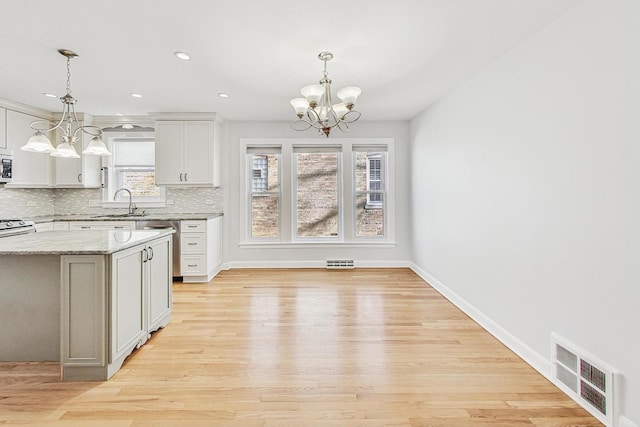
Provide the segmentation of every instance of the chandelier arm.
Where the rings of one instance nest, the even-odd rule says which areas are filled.
[[[342,122],[347,123],[352,123],[356,121],[361,117],[361,113],[355,110],[351,110],[345,114],[341,120]]]
[[[347,132],[349,129],[348,123],[341,121],[337,123],[336,126],[338,129],[344,132]]]
[[[322,129],[325,127],[320,119],[319,115],[318,114],[314,109],[310,108],[307,111],[307,115],[308,121],[313,128],[318,129]]]
[[[64,117],[62,117],[62,118],[57,124],[52,127],[48,128],[43,128],[41,129],[35,126],[35,125],[39,123],[50,124],[50,122],[46,120],[39,120],[31,122],[30,126],[33,131],[38,132],[51,132],[61,127],[61,126],[64,121]]]

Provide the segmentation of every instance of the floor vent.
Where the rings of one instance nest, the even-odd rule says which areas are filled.
[[[326,268],[329,269],[354,269],[354,260],[327,260],[326,263]]]
[[[579,403],[600,421],[607,426],[613,426],[613,387],[614,371],[604,363],[591,356],[558,335],[552,333],[552,352],[553,380],[561,389]]]

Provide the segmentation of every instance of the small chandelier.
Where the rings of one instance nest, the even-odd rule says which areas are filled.
[[[324,64],[323,77],[317,85],[311,85],[304,87],[300,91],[304,98],[294,98],[290,102],[299,118],[290,125],[294,130],[303,131],[312,127],[318,129],[318,133],[328,137],[332,128],[336,127],[344,132],[349,129],[348,124],[356,121],[360,118],[361,114],[353,109],[356,101],[361,92],[359,87],[346,87],[339,90],[336,95],[343,102],[332,105],[331,88],[331,81],[328,77],[327,62],[333,58],[333,54],[329,52],[322,52],[317,56]]]
[[[50,124],[43,120],[31,122],[31,128],[36,132],[21,149],[30,152],[47,153],[54,157],[73,158],[78,158],[80,157],[73,145],[79,141],[78,132],[83,132],[93,137],[87,148],[81,153],[93,155],[112,155],[109,151],[102,140],[102,131],[99,127],[89,125],[81,126],[75,112],[75,104],[77,100],[71,96],[70,81],[70,59],[79,56],[72,51],[65,49],[59,49],[58,52],[67,58],[67,70],[66,95],[60,98],[63,105],[63,111],[60,119],[57,124],[49,128],[39,128],[39,126]],[[60,129],[63,133],[60,144],[54,147],[48,137],[44,133],[54,132],[56,129]],[[75,123],[75,129],[72,133],[72,127]]]

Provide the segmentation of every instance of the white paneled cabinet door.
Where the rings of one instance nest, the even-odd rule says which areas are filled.
[[[34,133],[30,126],[31,122],[43,119],[22,113],[16,112],[11,110],[7,110],[6,115],[6,126],[7,148],[13,151],[13,182],[5,185],[12,187],[50,187],[52,184],[52,157],[46,154],[22,151],[21,146],[25,144]]]
[[[150,243],[147,249],[149,255],[147,263],[147,281],[149,290],[148,319],[148,332],[152,332],[168,324],[172,307],[172,255],[171,236],[166,238],[154,241]]]
[[[110,354],[109,362],[112,363],[124,358],[135,348],[143,344],[147,339],[145,301],[146,296],[144,284],[144,267],[146,266],[147,252],[145,248],[138,246],[133,248],[113,254],[111,266],[112,275],[110,325],[111,323],[110,338]]]
[[[211,185],[213,182],[213,143],[214,131],[213,122],[209,121],[188,121],[184,123],[184,148],[183,152],[184,176],[184,182],[187,184],[206,184]]]
[[[219,124],[212,120],[161,120],[155,122],[155,161],[156,185],[199,187],[220,186],[220,164]]]
[[[179,185],[183,183],[184,172],[182,170],[183,129],[183,123],[180,121],[160,121],[155,123],[155,175],[156,185]]]

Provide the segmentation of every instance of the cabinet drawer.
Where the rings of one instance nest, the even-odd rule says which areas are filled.
[[[181,234],[181,253],[186,254],[205,254],[206,250],[205,234],[191,234],[187,233],[185,234]]]
[[[188,256],[181,256],[181,272],[182,276],[202,275],[206,275],[206,264],[205,255],[192,255]]]
[[[185,221],[181,221],[181,233],[206,233],[206,221],[194,220],[187,220]]]
[[[69,229],[74,231],[83,230],[131,230],[135,229],[135,222],[125,221],[102,222],[100,221],[92,221],[90,222],[70,222]]]
[[[54,231],[64,231],[69,230],[69,222],[55,222],[54,221],[53,226]]]

